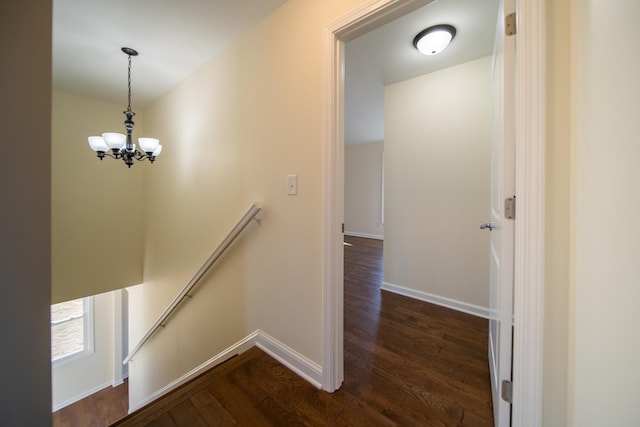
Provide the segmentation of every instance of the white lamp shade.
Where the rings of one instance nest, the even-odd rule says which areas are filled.
[[[448,25],[440,25],[431,27],[421,32],[414,40],[414,45],[423,55],[434,55],[440,52],[446,48],[456,34],[455,28]]]
[[[158,145],[155,151],[154,151],[152,155],[154,156],[158,156],[161,153],[162,149],[162,145]]]
[[[99,151],[104,152],[108,151],[109,147],[106,144],[103,138],[99,136],[91,136],[89,137],[88,138],[88,142],[90,146],[94,151],[99,152]]]
[[[109,148],[118,150],[123,148],[126,142],[126,138],[125,134],[108,132],[109,133],[102,133],[102,137],[104,141]]]
[[[143,151],[148,153],[152,153],[158,148],[159,144],[159,140],[154,138],[150,138],[142,137],[137,139],[140,147]]]

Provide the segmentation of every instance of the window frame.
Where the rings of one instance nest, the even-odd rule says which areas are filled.
[[[94,296],[82,297],[83,303],[83,349],[51,360],[52,368],[56,368],[80,359],[89,355],[93,354],[95,350],[94,345],[94,338],[95,334],[94,327]],[[54,326],[53,325],[50,320],[50,326]]]

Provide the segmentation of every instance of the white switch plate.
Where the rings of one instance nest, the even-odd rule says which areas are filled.
[[[296,195],[297,193],[297,175],[288,175],[287,180],[287,194],[290,195]]]

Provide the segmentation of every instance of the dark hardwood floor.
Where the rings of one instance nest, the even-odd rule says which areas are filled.
[[[119,426],[448,426],[493,426],[487,355],[488,325],[487,320],[379,290],[382,277],[382,241],[346,236],[345,255],[344,334],[345,380],[341,389],[331,394],[316,389],[255,347],[209,371],[162,399],[115,423]],[[109,422],[88,423],[78,415],[77,422],[68,416],[56,426],[108,425]]]
[[[126,379],[124,383],[116,387],[108,387],[86,398],[53,413],[53,427],[102,427],[107,426],[125,417],[128,412],[128,383]]]

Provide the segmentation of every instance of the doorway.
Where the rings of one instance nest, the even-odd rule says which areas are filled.
[[[521,421],[527,425],[541,419],[542,340],[543,234],[544,195],[543,191],[544,157],[544,0],[516,1],[519,18],[524,24],[519,30],[518,38],[522,44],[517,61],[517,116],[523,119],[518,121],[516,158],[519,166],[516,181],[517,190],[523,190],[518,198],[526,208],[520,210],[515,236],[526,236],[516,247],[515,311],[519,319],[514,332],[514,425]],[[341,231],[344,220],[343,132],[344,124],[344,82],[342,73],[345,55],[345,42],[422,6],[428,2],[382,0],[369,2],[331,24],[326,28],[325,71],[325,185],[324,294],[323,389],[330,391],[338,389],[344,377],[343,368],[342,324],[343,318],[343,240]],[[520,399],[526,394],[528,399]]]
[[[425,6],[346,43],[345,48],[345,240],[357,247],[345,246],[344,320],[346,377],[351,378],[353,369],[354,320],[360,313],[354,312],[352,276],[365,266],[368,257],[354,264],[353,255],[364,243],[350,236],[374,237],[382,218],[387,217],[384,251],[384,281],[377,284],[385,291],[411,298],[400,310],[411,314],[405,321],[405,327],[416,326],[409,336],[395,330],[391,342],[381,338],[397,314],[389,305],[390,295],[377,289],[377,299],[368,293],[369,286],[361,290],[367,298],[360,305],[370,316],[383,311],[384,322],[370,339],[392,353],[439,363],[455,365],[456,372],[486,381],[489,372],[470,368],[472,361],[487,360],[489,301],[489,234],[477,228],[490,211],[492,116],[492,60],[499,1],[469,2],[465,0],[445,0]],[[467,344],[468,360],[456,360],[456,346],[428,335],[436,330],[461,342],[465,340],[465,333],[453,327],[446,329],[431,316],[422,320],[422,324],[431,324],[433,329],[423,331],[413,320],[421,317],[411,306],[440,313],[440,319],[451,318],[450,310],[436,310],[418,300],[479,316],[477,333]],[[413,37],[425,28],[443,23],[454,25],[459,34],[445,51],[435,56],[425,56],[412,46]],[[383,145],[386,158],[386,215],[380,213]],[[486,398],[490,388],[487,382],[484,390],[479,386],[473,396]],[[444,353],[422,346],[420,341],[427,341]],[[463,409],[470,416],[482,405]],[[477,417],[487,422],[493,418],[475,412]],[[393,60],[402,54],[405,60]],[[467,385],[459,382],[458,387],[462,389]],[[450,359],[440,359],[446,353]]]

